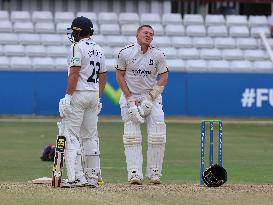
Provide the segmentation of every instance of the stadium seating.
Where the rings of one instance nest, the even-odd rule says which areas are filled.
[[[224,60],[211,60],[209,61],[208,62],[208,70],[214,72],[226,72],[230,70],[230,66],[228,61]]]
[[[136,24],[138,25],[140,21],[139,16],[137,13],[120,13],[119,16],[119,22],[121,25],[126,24]]]
[[[200,55],[198,49],[194,48],[181,48],[177,50],[179,51],[178,52],[177,54],[179,58],[187,60],[185,59],[199,59],[200,56],[198,55]]]
[[[252,63],[246,60],[234,60],[236,61],[231,61],[230,66],[231,71],[236,72],[251,72],[252,70]]]
[[[18,38],[17,34],[13,33],[0,33],[0,44],[17,44],[18,42]]]
[[[212,38],[208,37],[193,37],[192,40],[194,47],[199,48],[212,48],[214,47],[214,43]]]
[[[185,34],[185,29],[183,25],[181,24],[176,25],[172,24],[168,24],[170,25],[166,25],[165,30],[166,37],[167,36],[184,36]]]
[[[54,19],[55,23],[66,22],[71,23],[72,21],[75,17],[74,13],[72,12],[68,12],[70,11],[64,12],[56,11],[54,17]]]
[[[186,69],[187,71],[196,72],[202,72],[207,71],[207,62],[204,60],[188,60],[186,64]]]
[[[117,24],[118,22],[118,15],[116,13],[112,12],[102,12],[98,14],[98,23],[101,24]]]
[[[272,64],[258,33],[262,32],[269,38],[270,33],[266,16],[222,15],[207,15],[204,17],[199,14],[185,14],[182,19],[181,14],[165,13],[161,16],[157,13],[123,13],[103,12],[99,13],[82,11],[76,13],[72,12],[31,11],[0,11],[0,69],[22,70],[25,65],[26,70],[50,70],[66,70],[68,48],[71,44],[67,37],[67,28],[71,26],[71,22],[75,16],[86,16],[92,20],[94,27],[94,33],[93,40],[102,46],[107,60],[107,66],[110,70],[114,70],[115,58],[123,46],[135,42],[136,29],[142,24],[151,24],[155,30],[155,34],[153,44],[158,47],[165,53],[167,60],[169,69],[175,71],[224,72],[273,72]],[[273,48],[273,39],[268,38],[269,45]]]
[[[44,57],[42,56],[47,56],[47,51],[45,46],[41,45],[28,45],[30,46],[26,46],[25,49],[25,54],[30,57],[39,56]]]
[[[171,38],[172,46],[176,48],[188,48],[193,46],[192,39],[190,37],[186,36],[182,37],[176,37],[178,36],[174,37]]]
[[[187,25],[186,31],[187,35],[191,37],[205,37],[206,35],[206,29],[204,25],[189,25],[188,27]]]
[[[224,25],[225,24],[225,20],[223,15],[206,15],[205,18],[205,25],[208,26],[220,25]]]
[[[186,70],[185,66],[185,62],[183,60],[179,59],[167,59],[167,64],[171,66],[171,71],[184,71]]]
[[[36,57],[32,59],[32,68],[38,71],[51,70],[55,70],[55,64],[53,59],[49,57]]]
[[[115,36],[109,35],[110,36],[106,36],[105,38],[108,43],[107,44],[108,46],[113,47],[122,47],[126,45],[127,43],[127,38],[125,36],[121,36],[119,35]]]
[[[194,25],[204,25],[204,20],[202,15],[200,14],[185,14],[183,20],[183,22],[185,26]]]
[[[246,26],[248,25],[247,16],[239,15],[227,15],[226,18],[226,25],[229,26]]]
[[[14,32],[21,33],[33,33],[34,29],[33,23],[31,22],[15,22],[13,26],[13,28]]]
[[[111,47],[107,46],[105,47],[103,47],[104,55],[105,53],[105,58],[108,59],[108,58],[111,59],[115,56],[113,56],[113,51]]]
[[[33,11],[32,16],[32,21],[35,23],[40,22],[38,23],[43,22],[52,22],[53,20],[53,16],[52,12],[48,11]]]
[[[1,10],[0,13],[0,18],[1,22],[5,20],[9,20],[9,15],[8,11]]]
[[[57,22],[56,25],[56,33],[62,34],[66,34],[68,32],[67,27],[68,29],[71,25],[71,22]]]
[[[254,38],[237,38],[236,41],[237,47],[241,49],[254,49],[258,48],[258,41]]]
[[[244,55],[246,60],[254,61],[258,60],[256,61],[261,60],[267,60],[268,58],[268,57],[265,51],[261,50],[256,50],[256,49],[254,50],[246,50],[244,51]]]
[[[6,56],[0,56],[0,70],[9,70],[10,66],[10,59]],[[27,71],[27,68],[26,69]]]
[[[106,67],[107,70],[111,71],[115,70],[116,63],[115,59],[106,59],[105,63]]]
[[[61,45],[62,43],[61,36],[58,34],[42,34],[40,35],[41,41],[41,43],[44,45]]]
[[[12,23],[10,21],[6,20],[1,20],[0,28],[0,32],[12,32]]]
[[[126,36],[127,35],[135,35],[136,33],[136,31],[139,26],[139,24],[123,24],[125,25],[121,25],[121,34]]]
[[[244,52],[240,49],[223,49],[222,51],[222,55],[224,60],[242,60],[244,58],[243,53]]]
[[[119,24],[115,23],[117,24],[101,24],[100,27],[100,33],[103,35],[119,35],[120,33],[120,28]]]
[[[175,48],[171,47],[162,47],[161,49],[164,54],[165,55],[167,59],[176,59],[177,57],[177,50]]]
[[[163,35],[164,35],[164,29],[162,25],[160,24],[154,24],[152,25],[155,32],[158,36]]]
[[[10,18],[11,21],[14,22],[20,21],[23,22],[29,22],[31,19],[30,12],[28,11],[11,11]]]
[[[33,69],[32,68],[31,60],[30,57],[11,57],[10,64],[12,70],[26,70],[26,68],[29,70]]]
[[[165,36],[159,36],[153,40],[153,44],[158,47],[160,48],[163,47],[170,47],[171,45],[171,41],[169,37]]]
[[[228,31],[226,26],[224,25],[215,25],[217,26],[211,25],[213,26],[209,26],[207,30],[208,36],[213,37],[227,37],[228,35]]]
[[[255,68],[255,72],[273,72],[272,69],[273,65],[271,61],[256,61],[254,62],[253,63],[253,68]]]
[[[254,27],[258,26],[256,27],[261,27],[268,26],[268,22],[266,18],[266,16],[249,16],[249,25],[250,27]]]
[[[97,43],[102,46],[107,45],[105,37],[102,35],[95,35],[94,37],[93,35],[93,40]]]
[[[176,13],[177,14],[171,13],[166,13],[164,14],[163,14],[162,18],[162,22],[163,26],[172,25],[181,25],[182,23],[182,18],[180,14]]]
[[[229,36],[232,37],[249,37],[249,30],[247,26],[230,26],[229,31]]]
[[[221,49],[229,49],[236,48],[236,42],[234,38],[228,37],[226,38],[215,38],[214,43],[215,43],[215,47]]]
[[[59,58],[55,58],[55,65],[56,71],[67,71],[67,57],[63,58],[65,57],[57,57]]]
[[[155,24],[159,24],[161,23],[161,19],[158,13],[142,13],[140,16],[140,23],[143,24],[150,24],[154,25]]]
[[[268,26],[266,27],[252,27],[250,31],[251,36],[254,37],[258,38],[259,36],[259,32],[263,32],[266,36],[267,37],[271,36],[270,35],[270,32]]]
[[[18,35],[18,40],[20,44],[25,45],[37,45],[41,43],[41,40],[40,35],[32,33],[27,34],[23,33]]]
[[[205,60],[221,60],[222,58],[222,54],[220,50],[218,49],[214,49],[214,48],[212,49],[201,49],[200,53],[200,57]]]
[[[18,45],[7,45],[3,46],[3,49],[6,56],[24,56],[24,46],[22,45],[16,44]]]
[[[52,22],[38,22],[40,23],[36,23],[35,26],[35,32],[38,33],[55,33],[55,24]]]
[[[96,13],[92,12],[77,12],[77,16],[83,16],[89,18],[92,22],[93,24],[97,24],[97,17]]]

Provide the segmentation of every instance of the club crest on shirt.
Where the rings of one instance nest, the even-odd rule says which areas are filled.
[[[131,62],[134,63],[136,62],[136,58],[133,58]]]

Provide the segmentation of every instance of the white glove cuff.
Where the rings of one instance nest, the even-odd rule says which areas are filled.
[[[131,96],[127,98],[127,105],[128,103],[129,107],[132,107],[136,105],[135,101],[136,101],[134,97],[132,96]]]
[[[71,101],[71,98],[72,96],[68,94],[65,95],[65,99],[67,99],[69,101]]]
[[[151,91],[150,90],[149,94],[153,101],[163,92],[165,86],[163,86],[155,85]]]

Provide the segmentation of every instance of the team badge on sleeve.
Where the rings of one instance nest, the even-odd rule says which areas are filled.
[[[70,68],[72,66],[81,66],[81,59],[78,57],[72,57],[70,60],[69,64]]]

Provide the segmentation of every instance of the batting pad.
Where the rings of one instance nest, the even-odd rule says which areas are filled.
[[[164,122],[160,122],[155,124],[150,127],[149,131],[148,140],[147,161],[147,166],[146,175],[147,177],[151,177],[153,175],[157,175],[161,176],[162,166],[164,157],[166,138],[166,126]]]
[[[139,123],[127,122],[124,125],[124,132],[123,139],[125,151],[124,151],[126,159],[128,175],[128,180],[130,180],[130,173],[134,170],[133,172],[138,172],[136,173],[140,176],[139,177],[143,178],[142,169],[143,160],[141,143],[142,139]]]
[[[99,143],[99,139],[97,134],[97,130],[94,130],[95,135],[92,136],[94,137],[86,137],[82,138],[83,154],[84,172],[88,178],[94,177],[92,178],[97,178],[100,173],[101,173],[100,168],[100,156]]]

